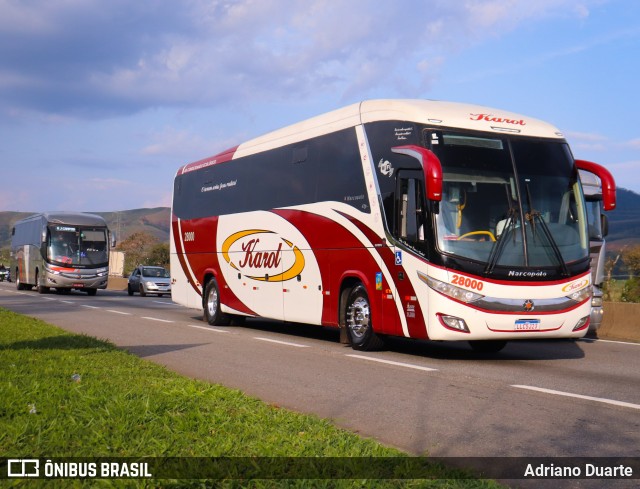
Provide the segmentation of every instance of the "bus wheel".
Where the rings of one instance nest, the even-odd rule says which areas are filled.
[[[357,284],[349,293],[345,306],[345,314],[347,331],[353,349],[358,350],[369,351],[381,349],[384,345],[383,341],[373,330],[371,319],[370,305],[365,287],[361,284]]]
[[[42,286],[40,283],[40,277],[38,272],[36,272],[35,281],[36,282],[35,286],[38,293],[43,294],[47,293],[50,291],[49,287]]]
[[[471,347],[474,351],[481,353],[496,353],[502,350],[506,345],[508,341],[500,340],[476,340],[472,341],[468,341]]]
[[[219,289],[215,278],[211,278],[207,284],[205,289],[205,293],[203,299],[203,303],[204,317],[208,324],[216,326],[225,326],[230,324],[230,317],[222,312],[220,302]]]

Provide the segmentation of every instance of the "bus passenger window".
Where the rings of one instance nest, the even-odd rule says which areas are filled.
[[[422,182],[419,180],[411,178],[399,178],[398,225],[397,234],[399,238],[413,244],[423,243],[425,239],[424,197]]]

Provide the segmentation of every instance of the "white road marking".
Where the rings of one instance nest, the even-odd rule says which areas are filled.
[[[74,304],[76,303],[72,301],[62,300],[60,302],[68,304]]]
[[[175,321],[158,318],[150,317],[142,317],[142,319],[145,319],[160,322],[168,323],[172,323]]]
[[[50,297],[41,297],[42,299],[52,301],[57,301],[58,299]]]
[[[172,302],[164,301],[154,300],[153,302],[155,303],[167,305],[174,305],[174,303]]]
[[[621,401],[604,398],[589,396],[542,388],[532,386],[520,385],[512,385],[512,387],[529,390],[550,394],[587,400],[603,403],[640,410],[640,405]]]
[[[362,359],[376,362],[391,365],[404,367],[424,371],[437,371],[438,369],[426,367],[418,365],[388,360],[377,358],[370,357],[362,355],[352,354],[346,354],[347,357]]]
[[[110,309],[105,311],[109,312],[114,313],[122,315],[130,315],[132,314],[125,312],[116,310],[112,310]]]
[[[598,339],[581,338],[580,341],[582,341],[592,343],[600,342],[609,343],[623,344],[625,345],[640,346],[640,343],[628,342],[616,340],[607,340],[598,338]]]
[[[221,329],[217,329],[212,327],[208,327],[196,325],[188,325],[189,327],[196,328],[211,332],[222,333],[229,333],[229,331],[227,330]]]
[[[307,348],[310,346],[289,342],[276,340],[262,337],[254,337],[254,339],[283,345],[296,347],[301,348]]]
[[[83,304],[82,303],[82,307],[93,309],[100,309],[100,307],[96,306],[89,305]]]

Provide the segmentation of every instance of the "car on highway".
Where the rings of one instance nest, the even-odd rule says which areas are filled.
[[[10,273],[10,269],[5,267],[3,263],[1,266],[0,264],[0,281],[5,281],[5,280],[9,282],[11,281]]]
[[[171,295],[171,278],[168,270],[160,266],[154,266],[140,265],[129,275],[127,291],[131,297],[135,292],[139,292],[142,297],[148,294],[155,294],[158,296]]]

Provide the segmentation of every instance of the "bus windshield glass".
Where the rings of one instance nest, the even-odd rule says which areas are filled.
[[[65,266],[84,267],[90,267],[106,265],[108,261],[107,232],[106,228],[86,228],[78,226],[62,225],[49,225],[47,236],[47,258],[51,263]]]
[[[588,233],[584,198],[569,148],[564,141],[488,136],[450,132],[428,131],[431,148],[441,161],[443,173],[443,194],[439,212],[436,216],[437,245],[446,254],[486,264],[486,271],[489,275],[495,267],[524,268],[541,268],[550,267],[560,269],[566,274],[568,264],[585,259],[588,255]]]

